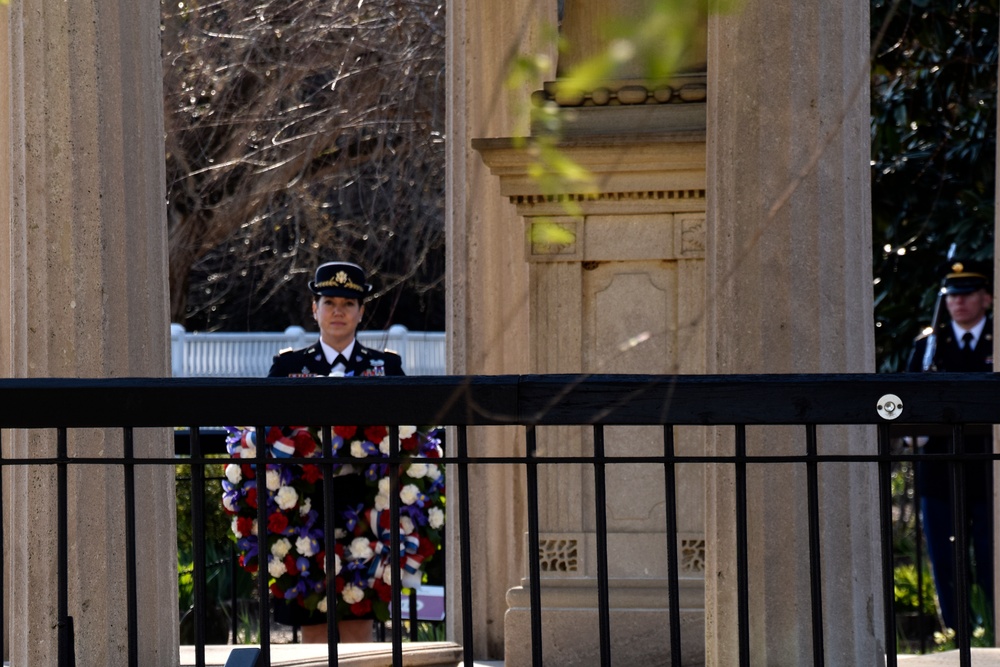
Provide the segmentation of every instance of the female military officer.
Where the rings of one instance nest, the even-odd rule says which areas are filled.
[[[367,283],[364,270],[356,264],[344,262],[329,262],[317,267],[313,281],[308,286],[313,295],[312,313],[320,329],[320,339],[304,349],[283,351],[274,358],[268,377],[344,376],[349,377],[404,375],[399,355],[386,351],[377,351],[361,345],[355,336],[364,312],[364,300],[373,287]],[[275,618],[279,623],[301,627],[303,642],[326,643],[326,615],[317,611],[311,612],[300,606],[279,603],[275,605]],[[365,493],[365,482],[358,473],[338,477],[335,485],[335,504],[341,508]],[[372,639],[372,620],[342,620],[337,624],[341,642],[366,642]]]

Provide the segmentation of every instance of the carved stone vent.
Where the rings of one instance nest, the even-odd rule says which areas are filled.
[[[705,554],[706,542],[704,538],[696,539],[682,539],[680,541],[680,571],[687,573],[704,573],[705,569]]]
[[[530,205],[548,203],[575,202],[603,202],[666,200],[680,200],[705,199],[705,189],[689,189],[687,190],[669,190],[630,192],[612,192],[600,193],[595,195],[574,193],[555,195],[546,195],[536,194],[511,196],[510,201],[516,205]]]
[[[545,573],[571,573],[578,572],[580,567],[578,539],[559,538],[557,539],[539,539],[539,550],[540,572]]]

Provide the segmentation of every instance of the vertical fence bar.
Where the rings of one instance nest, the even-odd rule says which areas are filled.
[[[126,587],[128,618],[127,623],[128,645],[128,663],[130,667],[138,667],[138,653],[137,620],[138,613],[137,594],[137,573],[135,497],[134,434],[132,427],[125,427],[123,431],[124,449],[124,472],[126,548]]]
[[[206,621],[207,594],[205,556],[205,491],[204,464],[199,461],[202,458],[199,427],[194,426],[189,428],[191,484],[192,540],[194,619],[195,656],[196,667],[205,667]],[[234,617],[236,613],[235,606],[231,612]]]
[[[400,471],[399,459],[400,447],[398,426],[389,426],[390,450],[390,464],[389,469],[391,494],[390,499],[390,565],[392,569],[392,598],[391,602],[392,634],[392,667],[403,667],[402,642],[402,607],[401,603],[402,581],[400,567]]]
[[[238,558],[235,546],[235,543],[230,543],[230,587],[231,621],[232,645],[239,645],[238,636],[239,622],[237,589],[238,565]]]
[[[72,622],[68,613],[68,503],[67,472],[68,456],[66,428],[60,426],[57,430],[57,584],[58,591],[57,610],[58,636],[58,660],[60,667],[73,667],[73,649]]]
[[[743,667],[749,667],[750,663],[748,545],[747,502],[747,474],[746,429],[745,424],[736,424],[735,429],[735,480],[737,576],[738,601],[739,664]]]
[[[678,531],[677,522],[675,451],[673,425],[664,425],[664,452],[665,504],[668,564],[668,595],[671,661],[672,667],[681,667],[681,637],[679,593]]]
[[[598,611],[600,642],[600,659],[602,667],[611,667],[610,609],[608,561],[607,518],[604,427],[599,424],[594,424],[594,479],[598,583]]]
[[[533,667],[543,667],[543,655],[541,617],[539,521],[538,495],[537,444],[534,425],[526,425],[526,476],[528,520],[528,539],[529,551],[528,558],[529,574],[530,614]]]
[[[257,514],[258,531],[257,540],[258,551],[257,556],[257,582],[259,614],[258,625],[259,625],[260,663],[265,666],[270,666],[270,606],[268,580],[268,564],[269,557],[267,531],[268,520],[267,509],[268,490],[266,485],[268,445],[267,440],[267,427],[259,424],[255,429],[255,479],[258,499]]]
[[[964,446],[963,425],[953,426],[951,438],[951,452],[956,456],[948,464],[951,475],[951,496],[953,512],[954,539],[953,546],[954,569],[955,609],[957,624],[955,640],[959,651],[959,667],[971,667],[971,640],[969,591],[970,583],[968,562],[969,552],[965,478]]]
[[[3,477],[5,469],[2,463],[3,458],[2,439],[2,431],[0,431],[0,591],[5,580],[4,558],[3,556],[6,552],[6,544],[4,531],[3,510]],[[2,595],[0,595],[0,660],[5,653],[6,649],[3,639],[4,634],[3,629],[6,628],[3,610],[3,604]]]
[[[823,667],[825,659],[823,624],[821,549],[819,525],[820,519],[818,493],[817,431],[816,424],[806,424],[807,463],[806,461],[807,480],[809,542],[812,624],[813,664],[817,667]]]
[[[339,509],[335,503],[334,472],[333,468],[332,431],[331,426],[325,424],[322,428],[323,456],[322,464],[324,485],[324,541],[326,581],[328,662],[334,667],[339,665],[338,645],[339,641],[339,629],[336,617],[337,604],[335,579],[336,575],[336,556],[335,549],[336,513]]]
[[[884,629],[887,653],[886,658],[886,667],[897,667],[897,645],[895,627],[894,596],[894,577],[892,535],[891,462],[889,428],[887,424],[878,424],[878,454],[879,510],[881,530],[882,588],[884,611]]]
[[[457,427],[458,478],[459,508],[459,534],[461,589],[461,605],[463,648],[463,664],[470,666],[474,663],[472,599],[471,546],[469,498],[468,453],[467,426],[462,425]]]
[[[926,634],[923,630],[923,624],[926,617],[924,611],[925,604],[924,591],[924,558],[922,516],[921,510],[922,500],[922,492],[919,477],[916,473],[916,461],[914,461],[911,468],[914,485],[913,495],[914,513],[916,531],[915,548],[915,557],[917,584],[918,615],[920,643],[919,653],[923,654],[927,652],[927,641]],[[917,453],[917,438],[913,437],[913,444],[914,453]]]

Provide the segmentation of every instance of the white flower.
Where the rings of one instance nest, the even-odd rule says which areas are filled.
[[[289,540],[285,538],[279,538],[271,547],[271,552],[276,558],[283,559],[288,554],[291,548],[291,544]]]
[[[399,426],[399,435],[400,439],[404,440],[409,438],[413,436],[417,431],[416,426],[410,425],[404,426]]]
[[[266,474],[266,486],[269,491],[277,491],[281,485],[280,478],[280,472],[276,470],[268,470]]]
[[[222,501],[223,505],[227,510],[231,512],[235,512],[236,508],[232,504],[232,500],[228,494],[223,494]]]
[[[441,469],[440,465],[436,464],[429,464],[426,475],[427,478],[433,481],[438,479],[441,475]]]
[[[387,477],[381,477],[378,482],[378,493],[381,494],[388,495],[390,492],[391,484],[391,480]]]
[[[300,507],[299,509],[300,515],[304,516],[308,514],[311,510],[311,498],[307,497]]]
[[[401,489],[400,496],[401,501],[406,505],[411,505],[415,503],[420,492],[418,487],[412,484],[408,484]]]
[[[315,541],[306,536],[301,536],[296,541],[295,546],[297,551],[302,555],[306,557],[309,557],[317,553],[313,547]]]
[[[327,598],[324,596],[317,604],[317,610],[322,613],[326,613],[327,609]]]
[[[238,531],[238,522],[237,517],[233,516],[231,524],[231,529],[234,535],[238,539],[245,537]]]
[[[407,516],[401,516],[400,519],[400,527],[404,534],[408,535],[412,533],[414,529],[414,524],[411,518]]]
[[[253,521],[251,534],[255,536],[258,535],[258,523],[256,519]]]
[[[390,440],[387,435],[379,444],[379,449],[382,454],[388,455],[390,450]]]
[[[374,509],[377,511],[383,511],[389,509],[390,505],[390,499],[388,495],[380,493],[375,496],[374,502]]]
[[[342,597],[346,604],[354,604],[364,599],[364,591],[360,588],[350,583],[344,586],[342,593]]]
[[[356,440],[351,443],[351,455],[355,458],[365,458],[367,455],[362,446],[362,442],[360,440]]]
[[[268,571],[271,577],[277,579],[287,572],[286,568],[283,561],[279,559],[269,559],[268,567]]]
[[[341,571],[342,566],[340,556],[335,553],[335,567],[334,576],[338,575]]]
[[[298,495],[295,489],[289,486],[281,486],[276,495],[275,500],[280,509],[287,510],[294,507],[298,500]]]
[[[240,466],[233,463],[226,465],[225,474],[230,483],[236,485],[242,480],[242,475]]]
[[[371,559],[374,554],[369,541],[363,537],[356,537],[351,543],[348,548],[349,554],[349,559],[366,561]]]
[[[428,523],[432,529],[438,529],[444,524],[445,516],[444,512],[440,508],[434,507],[429,510],[428,515]]]
[[[419,479],[424,477],[427,475],[429,467],[427,464],[413,461],[407,469],[406,474],[413,479]]]

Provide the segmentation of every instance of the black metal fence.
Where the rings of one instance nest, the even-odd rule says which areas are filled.
[[[444,462],[449,464],[449,496],[458,499],[459,515],[450,517],[461,534],[459,553],[448,555],[461,583],[472,581],[468,475],[471,466],[494,465],[517,466],[525,470],[529,553],[539,554],[538,466],[580,464],[593,467],[598,568],[597,573],[601,665],[611,665],[606,493],[606,467],[623,463],[662,466],[665,483],[670,639],[663,651],[675,666],[681,661],[679,609],[675,467],[682,464],[730,465],[736,476],[736,527],[740,664],[750,664],[749,582],[755,574],[747,568],[747,465],[801,464],[808,473],[809,542],[812,562],[821,557],[816,468],[832,462],[866,464],[878,469],[881,530],[883,621],[888,666],[897,664],[889,480],[893,463],[917,460],[919,453],[891,450],[892,429],[944,429],[951,434],[952,453],[932,456],[961,479],[960,461],[990,465],[995,455],[963,453],[963,432],[972,425],[1000,424],[1000,380],[992,375],[931,375],[689,376],[492,376],[420,378],[223,380],[169,379],[78,380],[74,379],[5,380],[0,383],[0,429],[54,429],[57,445],[55,458],[3,458],[0,466],[54,466],[57,474],[59,665],[74,665],[73,621],[69,611],[66,469],[76,465],[120,465],[124,476],[127,548],[126,579],[129,665],[138,665],[134,472],[137,466],[177,465],[177,457],[136,458],[132,448],[134,428],[187,426],[191,432],[192,483],[194,487],[195,600],[204,599],[203,553],[198,554],[204,479],[199,470],[216,460],[204,457],[198,435],[201,428],[223,424],[433,424],[457,427]],[[680,456],[673,449],[673,429],[685,425],[736,426],[733,456]],[[604,427],[612,425],[662,425],[664,453],[654,456],[607,456],[604,450]],[[791,456],[749,455],[745,448],[746,427],[761,425],[802,425],[803,454]],[[539,456],[536,447],[537,430],[554,425],[593,425],[593,454],[568,457]],[[513,425],[525,428],[525,456],[471,456],[467,426]],[[67,431],[89,427],[122,428],[123,457],[71,458],[67,451]],[[871,453],[855,455],[827,454],[815,434],[821,425],[876,425]],[[471,586],[460,586],[453,594],[462,617],[465,664],[472,664],[477,638],[473,633],[472,609],[483,601],[473,599]],[[819,568],[812,568],[813,665],[825,665],[822,607],[823,584]],[[393,618],[400,618],[398,494],[392,494]],[[530,586],[532,660],[542,665],[542,609],[539,586]],[[968,620],[962,614],[956,634],[962,666],[971,664]],[[261,664],[271,664],[268,613],[260,613]],[[393,665],[402,665],[402,627],[392,624]],[[196,613],[197,658],[204,664],[204,617]],[[330,664],[337,664],[336,625],[331,618],[328,628]],[[398,459],[398,430],[391,428],[390,463]],[[540,580],[538,559],[529,559],[529,581]],[[262,606],[268,598],[267,579],[259,576],[258,591]],[[967,586],[958,586],[959,608],[968,608]],[[961,551],[968,539],[959,520],[956,547]],[[265,447],[259,447],[257,465],[265,465]],[[261,508],[260,525],[268,524]]]

